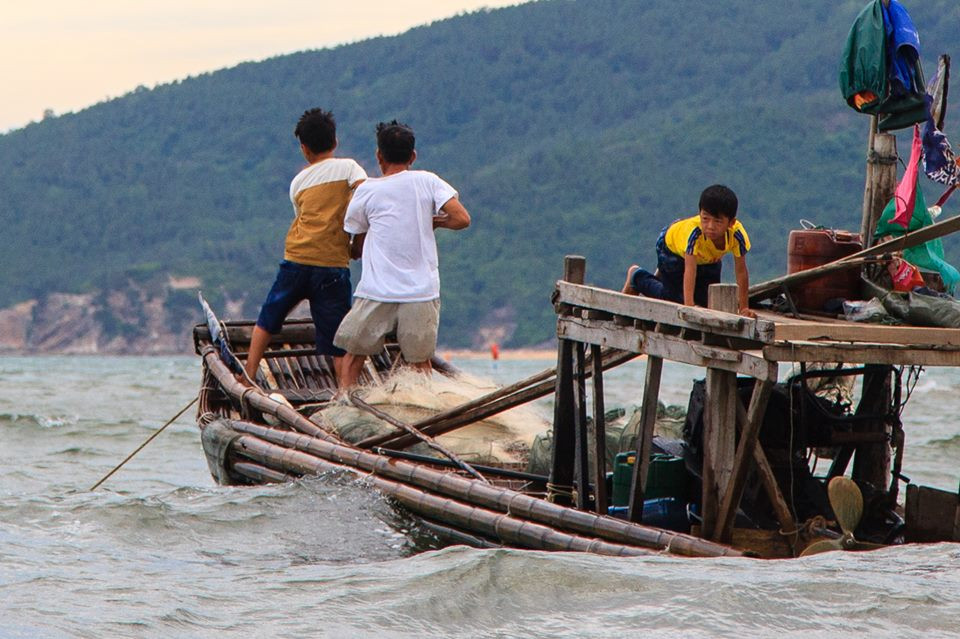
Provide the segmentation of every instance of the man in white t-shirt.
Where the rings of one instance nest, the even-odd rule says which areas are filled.
[[[459,201],[457,191],[432,172],[408,170],[416,159],[415,138],[412,128],[394,121],[377,125],[377,160],[383,177],[368,179],[357,188],[347,209],[343,229],[353,236],[351,251],[354,258],[362,256],[362,275],[354,295],[353,307],[343,320],[333,342],[347,352],[343,362],[339,388],[344,389],[356,384],[366,357],[381,352],[386,335],[395,330],[404,359],[416,368],[429,372],[436,345],[440,305],[440,290],[437,251],[434,228],[460,230],[470,226],[470,215]]]

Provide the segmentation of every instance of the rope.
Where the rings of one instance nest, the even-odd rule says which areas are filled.
[[[546,500],[551,503],[555,503],[557,497],[564,497],[568,499],[572,502],[577,498],[577,492],[573,486],[556,484],[548,482],[546,485],[547,489],[547,495]]]
[[[93,491],[98,487],[132,458],[171,424],[190,408],[199,399],[199,395],[195,397],[175,415],[156,431],[135,450],[88,490]]]

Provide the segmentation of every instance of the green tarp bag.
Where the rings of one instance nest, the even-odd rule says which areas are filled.
[[[857,16],[848,34],[839,68],[839,83],[843,97],[851,107],[862,113],[881,116],[878,122],[878,130],[882,132],[904,128],[925,120],[927,115],[927,109],[923,92],[910,92],[904,95],[891,95],[890,91],[886,33],[881,0],[872,0]],[[925,84],[919,58],[911,65],[917,87]]]
[[[938,272],[942,278],[946,289],[950,294],[955,294],[957,284],[960,280],[960,272],[952,265],[945,260],[942,242],[939,238],[903,251],[904,259],[920,268]],[[890,223],[896,212],[896,203],[894,198],[887,204],[882,213],[876,227],[875,237],[889,236],[899,237],[905,234],[933,224],[933,220],[927,208],[922,191],[918,188],[916,194],[916,200],[913,214],[906,230],[900,225]]]

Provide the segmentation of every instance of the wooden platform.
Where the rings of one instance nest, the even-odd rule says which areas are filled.
[[[679,362],[703,368],[706,379],[703,442],[702,495],[702,537],[731,543],[735,516],[750,468],[755,468],[782,530],[799,530],[757,438],[772,386],[779,380],[779,363],[806,362],[858,364],[856,375],[863,375],[863,390],[856,412],[861,418],[843,449],[842,459],[834,462],[830,473],[842,474],[853,456],[853,477],[896,495],[896,482],[891,482],[891,443],[899,433],[882,414],[894,397],[891,382],[897,366],[960,366],[960,329],[875,325],[806,316],[800,318],[760,311],[756,319],[738,315],[736,286],[721,284],[710,286],[710,308],[690,307],[666,301],[629,295],[583,284],[584,259],[572,256],[565,260],[564,279],[557,282],[553,300],[557,314],[558,374],[554,431],[555,442],[551,484],[578,488],[579,508],[587,508],[583,495],[589,491],[586,454],[588,438],[584,356],[587,350],[609,347],[649,356],[642,405],[656,407],[663,360]],[[644,411],[638,434],[638,459],[631,482],[628,519],[640,521],[649,452],[655,418],[651,408]],[[602,378],[594,373],[593,434],[600,442],[603,429]],[[757,379],[748,406],[737,397],[737,374]],[[605,496],[598,489],[593,506],[601,513]],[[794,542],[793,553],[802,550]]]
[[[708,366],[762,379],[776,379],[778,362],[825,362],[898,365],[960,366],[960,329],[865,324],[829,319],[800,319],[761,310],[756,320],[716,310],[685,306],[665,301],[628,295],[605,289],[559,281],[555,304],[569,310],[558,317],[558,337],[657,356],[697,366]]]

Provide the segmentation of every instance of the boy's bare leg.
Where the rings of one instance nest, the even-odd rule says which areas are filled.
[[[248,378],[255,383],[257,373],[261,359],[271,339],[271,334],[267,331],[259,326],[255,326],[253,331],[245,364],[245,371]],[[247,380],[239,380],[243,383],[247,383]]]
[[[635,290],[632,285],[632,279],[634,274],[640,267],[634,263],[628,268],[625,281],[621,292],[625,294],[634,295],[638,295],[638,291]]]
[[[335,377],[337,381],[338,385],[343,375],[343,366],[344,356],[333,356],[333,362]]]
[[[348,353],[342,357],[341,370],[341,374],[338,379],[338,394],[341,394],[353,387],[357,385],[358,380],[366,359],[366,355],[357,355]]]

